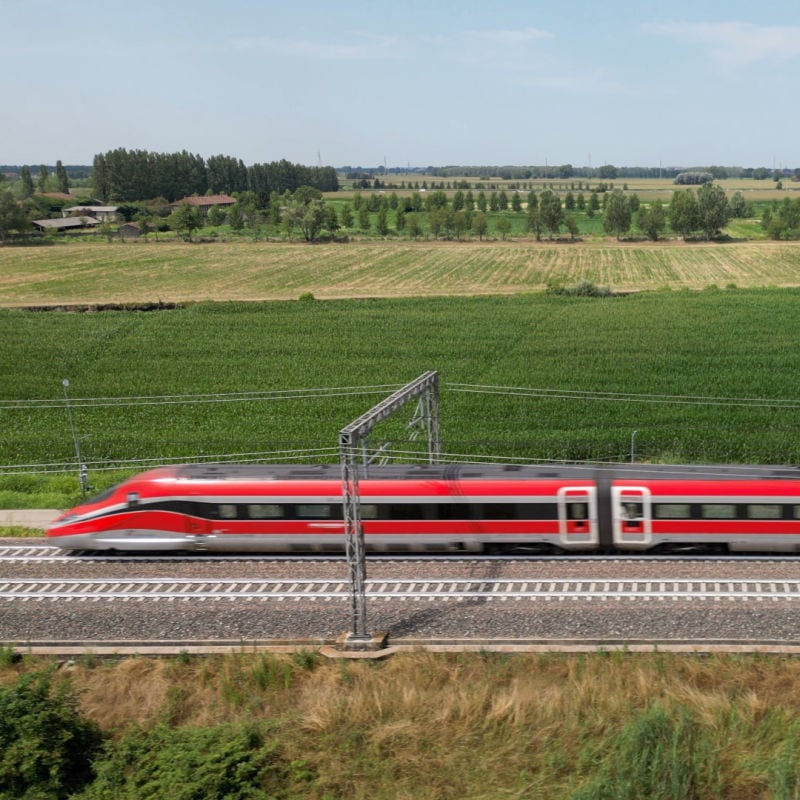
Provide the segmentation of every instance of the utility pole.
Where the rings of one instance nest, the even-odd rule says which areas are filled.
[[[425,428],[428,439],[428,463],[437,463],[441,452],[438,401],[438,372],[428,371],[379,403],[340,432],[339,437],[346,552],[350,578],[351,630],[339,641],[343,650],[375,650],[384,647],[385,635],[368,633],[366,629],[366,575],[364,535],[360,512],[359,473],[359,456],[364,454],[367,436],[374,426],[411,400],[419,398],[418,414],[411,423]]]
[[[74,444],[79,473],[79,478],[82,497],[85,497],[88,487],[88,469],[83,460],[80,442],[74,423],[68,390],[70,383],[69,379],[64,378],[62,382],[64,392],[66,408],[71,432]]]

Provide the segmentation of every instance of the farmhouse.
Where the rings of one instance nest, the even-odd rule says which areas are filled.
[[[184,205],[187,205],[199,208],[202,215],[206,217],[212,207],[228,208],[236,203],[236,199],[230,196],[222,194],[217,195],[197,196],[185,197],[170,204],[170,208],[175,210]]]
[[[115,220],[117,216],[117,206],[90,206],[73,206],[62,210],[62,217],[92,217],[99,221],[110,220]]]

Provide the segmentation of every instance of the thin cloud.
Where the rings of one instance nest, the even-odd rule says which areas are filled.
[[[398,44],[398,40],[394,37],[369,34],[357,34],[361,40],[348,43],[327,43],[304,39],[264,37],[253,37],[241,38],[231,42],[230,46],[237,50],[246,50],[282,56],[299,58],[305,60],[328,61],[363,61],[386,57]]]
[[[501,29],[481,31],[466,31],[460,34],[460,38],[464,38],[476,42],[483,42],[489,44],[505,46],[521,46],[547,39],[553,38],[553,33],[532,27],[522,29]]]
[[[646,30],[705,47],[712,60],[723,70],[730,71],[759,62],[785,62],[800,57],[800,26],[759,26],[748,23],[731,21],[715,23],[666,23],[645,25]]]

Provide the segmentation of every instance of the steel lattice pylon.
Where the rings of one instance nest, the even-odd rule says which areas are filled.
[[[366,446],[366,437],[376,424],[386,419],[411,400],[419,398],[417,412],[408,427],[424,428],[427,434],[429,463],[438,463],[441,451],[439,417],[438,372],[429,371],[397,391],[340,431],[339,440],[342,481],[343,513],[346,541],[346,553],[350,578],[351,616],[351,629],[347,639],[357,646],[358,642],[371,640],[371,634],[367,633],[365,583],[366,577],[364,537],[360,511],[359,478],[359,457],[366,468],[364,453]]]

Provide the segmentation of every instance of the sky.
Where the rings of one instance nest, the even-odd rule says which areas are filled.
[[[793,0],[421,0],[141,0],[134,3],[70,3],[63,0],[0,0],[0,165],[91,164],[95,155],[118,148],[233,156],[248,165],[284,159],[305,165],[415,167],[454,165],[693,166],[800,167],[800,2]]]

